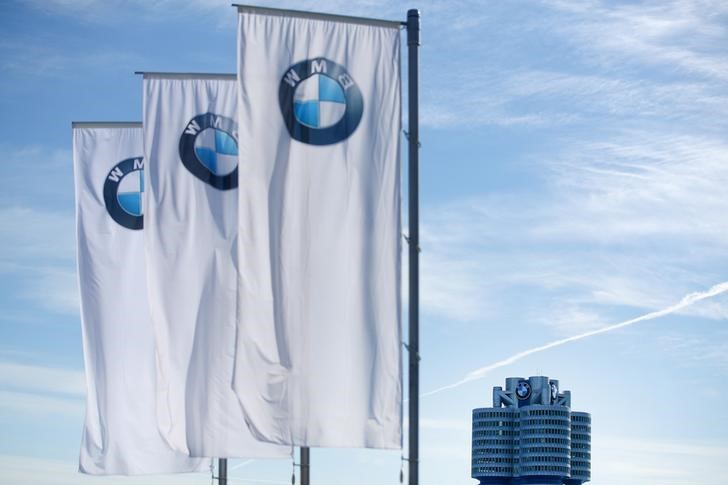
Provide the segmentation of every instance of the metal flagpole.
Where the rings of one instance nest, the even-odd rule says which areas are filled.
[[[409,440],[408,467],[409,485],[418,485],[419,445],[419,282],[419,171],[418,163],[419,147],[418,106],[418,51],[420,44],[420,13],[418,9],[410,9],[407,14],[408,74],[408,124],[409,128],[408,173],[409,273],[409,339],[408,345],[409,355]]]
[[[310,447],[300,447],[300,459],[301,481],[301,485],[310,485]]]
[[[219,458],[218,465],[218,481],[219,485],[227,485],[227,458]]]

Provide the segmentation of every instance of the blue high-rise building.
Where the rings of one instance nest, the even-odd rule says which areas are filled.
[[[571,391],[560,392],[558,381],[544,376],[525,378],[516,377],[507,378],[505,390],[499,386],[493,389],[493,408],[474,408],[472,420],[472,477],[479,480],[481,485],[580,485],[590,480],[591,417],[589,413],[571,411]]]

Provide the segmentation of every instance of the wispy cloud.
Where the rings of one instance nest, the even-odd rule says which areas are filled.
[[[35,273],[35,277],[23,289],[18,291],[18,297],[26,301],[32,302],[40,307],[52,312],[65,315],[78,316],[80,308],[80,297],[76,272],[72,269],[62,269],[50,267],[43,267],[27,272]]]
[[[728,178],[728,148],[723,135],[728,127],[728,101],[723,74],[724,54],[714,46],[723,45],[727,32],[721,19],[727,7],[703,1],[649,2],[621,6],[598,1],[537,1],[518,25],[526,38],[559,45],[558,60],[545,51],[543,64],[533,58],[533,49],[519,49],[518,39],[505,28],[491,29],[500,35],[472,46],[468,58],[438,59],[435,69],[424,74],[422,120],[431,127],[467,129],[492,125],[526,131],[524,155],[507,163],[540,169],[541,180],[526,182],[506,195],[494,193],[423,209],[423,307],[434,314],[457,320],[489,319],[498,303],[516,290],[545,289],[556,298],[533,309],[524,304],[522,314],[568,332],[592,328],[611,318],[604,310],[621,306],[649,309],[669,305],[669,299],[695,285],[726,278],[720,270],[728,234],[728,201],[723,194]],[[717,303],[688,310],[712,318],[723,318],[725,304]],[[573,134],[563,131],[547,147],[537,141],[555,127],[567,125]],[[496,8],[482,22],[496,23],[502,13]]]
[[[442,431],[469,431],[471,427],[470,423],[464,420],[439,418],[432,418],[422,417],[419,422],[422,429]]]
[[[161,0],[154,2],[139,0],[122,1],[118,0],[30,0],[29,3],[39,10],[51,13],[79,16],[89,21],[98,22],[112,22],[118,19],[109,18],[110,12],[119,12],[125,17],[132,15],[138,19],[150,22],[161,21],[160,17],[212,15],[230,19],[228,26],[234,26],[235,11],[231,6],[232,2],[225,0],[191,0],[183,4],[172,0]],[[389,19],[404,19],[409,6],[385,0],[364,0],[353,3],[346,0],[259,0],[255,5],[276,8],[289,9]],[[483,18],[483,14],[476,14],[479,4],[477,0],[455,0],[445,3],[434,0],[422,0],[416,5],[432,18],[440,18],[446,20],[438,24],[455,30],[477,26]]]
[[[472,371],[460,380],[448,385],[423,394],[423,397],[432,395],[461,386],[475,380],[482,379],[494,370],[511,364],[534,354],[567,344],[605,333],[615,331],[645,321],[656,319],[676,312],[703,300],[728,292],[728,282],[724,282],[715,285],[705,292],[696,292],[688,294],[675,304],[663,309],[648,313],[635,318],[587,332],[554,341],[526,350],[517,353],[507,358]]]
[[[131,73],[144,63],[144,56],[120,49],[112,50],[92,50],[70,54],[66,51],[60,50],[51,45],[41,43],[34,39],[25,40],[0,41],[0,71],[7,77],[11,76],[15,79],[23,76],[76,79],[79,72],[100,71],[111,71]]]
[[[449,67],[458,72],[458,83],[452,87],[448,78],[435,75],[424,92],[422,122],[428,126],[442,128],[470,128],[486,125],[507,127],[521,125],[528,127],[582,126],[597,120],[606,125],[627,121],[632,124],[645,121],[662,124],[677,120],[702,124],[705,119],[725,115],[728,111],[728,97],[718,84],[704,81],[658,81],[617,76],[598,72],[590,74],[536,69],[512,69],[501,67],[463,64]]]
[[[29,264],[36,266],[40,264],[70,264],[74,261],[75,235],[75,226],[74,217],[71,212],[59,212],[20,206],[0,208],[0,236],[2,240],[3,253],[0,260],[6,267],[14,265]]]
[[[545,63],[533,60],[533,49],[524,50],[531,58],[521,58],[517,37],[494,37],[471,47],[468,58],[440,59],[436,70],[425,73],[423,120],[432,127],[465,128],[520,125],[535,138],[555,127],[569,125],[574,135],[562,135],[546,148],[536,142],[533,153],[510,163],[542,168],[542,184],[536,193],[525,184],[522,192],[475,197],[424,210],[423,253],[423,308],[454,320],[489,320],[496,304],[516,292],[533,296],[529,289],[545,289],[554,297],[549,301],[522,305],[520,312],[534,322],[542,322],[568,334],[592,328],[610,320],[609,309],[622,306],[650,309],[668,305],[670,298],[694,285],[726,277],[720,270],[728,229],[725,217],[728,201],[722,194],[728,181],[727,150],[723,135],[728,124],[728,106],[723,73],[726,61],[716,46],[724,44],[726,33],[721,17],[726,7],[712,2],[648,2],[618,6],[599,1],[547,1],[524,15],[519,25],[526,38],[559,44],[558,60],[544,51]],[[723,318],[725,305],[720,302],[685,311],[713,318]],[[498,9],[483,22],[498,22]]]
[[[720,459],[728,459],[728,447],[723,444],[716,444],[696,443],[688,441],[682,442],[676,442],[668,440],[658,440],[642,439],[631,437],[619,437],[606,435],[602,437],[595,445],[602,449],[607,449],[618,450],[626,452],[647,453],[657,453],[663,455],[678,455],[699,456],[707,458]]]
[[[709,127],[711,120],[719,120],[723,127],[728,101],[724,85],[728,77],[728,61],[718,46],[724,45],[728,38],[724,24],[725,3],[698,0],[692,1],[645,2],[622,5],[598,1],[534,1],[523,7],[517,30],[510,28],[512,11],[495,7],[484,17],[475,15],[473,28],[478,29],[483,42],[474,44],[470,40],[467,58],[451,56],[436,59],[431,70],[424,72],[422,117],[425,124],[434,127],[468,128],[487,126],[538,128],[560,126],[579,126],[598,121],[600,129],[618,123],[668,123],[677,120]],[[532,57],[542,49],[533,45],[534,40],[544,46],[541,60]],[[546,46],[559,45],[558,57]]]
[[[82,416],[86,391],[85,380],[83,371],[66,369],[35,365],[7,362],[0,362],[0,406],[8,415],[17,416],[31,415],[36,416],[46,416],[59,415],[76,419]]]
[[[726,143],[718,138],[671,133],[659,133],[630,130],[609,140],[585,142],[579,149],[571,148],[547,165],[557,173],[551,180],[564,195],[560,202],[563,208],[570,210],[570,217],[546,221],[535,230],[543,237],[554,233],[557,237],[588,238],[599,241],[620,240],[628,244],[641,236],[654,236],[707,241],[721,246],[728,241],[728,221],[717,216],[728,209],[728,201],[722,194],[723,188],[728,181]],[[598,225],[599,231],[592,231]]]
[[[142,0],[59,0],[29,0],[28,4],[42,12],[54,15],[67,15],[88,22],[103,24],[109,24],[132,20],[141,21],[150,23],[161,22],[165,18],[193,15],[201,16],[216,11],[220,15],[226,14],[233,16],[232,2],[226,2],[222,0],[193,0],[182,4],[169,0],[161,0],[153,2],[149,2]],[[234,23],[232,18],[229,26],[234,28]]]
[[[71,485],[100,483],[99,477],[84,475],[77,472],[78,464],[74,461],[66,461],[47,458],[11,455],[0,455],[0,480],[6,485],[21,485],[31,483],[35,485]],[[100,480],[105,484],[112,485],[172,485],[182,483],[209,483],[210,477],[209,473],[188,473],[184,474],[146,476],[132,477],[108,476]]]
[[[422,209],[423,307],[453,320],[486,319],[495,304],[510,292],[527,288],[546,290],[559,298],[558,308],[553,302],[539,305],[539,313],[528,316],[541,320],[563,319],[566,312],[591,326],[609,317],[602,312],[604,306],[624,306],[649,309],[664,306],[673,298],[695,286],[723,278],[724,247],[728,241],[728,201],[723,194],[728,182],[728,144],[716,137],[626,130],[601,141],[566,141],[564,148],[541,159],[531,154],[528,163],[540,169],[541,177],[535,191],[531,180],[507,194],[496,193],[453,201]],[[723,318],[725,305],[718,303],[689,311],[714,318]]]
[[[16,281],[12,291],[17,300],[33,301],[40,307],[53,312],[74,315],[78,313],[79,305],[78,287],[75,274],[74,234],[75,226],[73,214],[16,206],[0,208],[0,233],[2,253],[0,257],[0,274],[15,275]]]
[[[61,394],[79,397],[84,397],[86,391],[84,373],[80,370],[72,370],[21,364],[10,362],[0,362],[0,388],[16,390]]]
[[[43,417],[59,415],[68,418],[78,419],[83,416],[84,405],[84,401],[80,399],[43,395],[25,392],[17,392],[0,390],[0,408],[6,416],[39,416]]]
[[[564,13],[570,13],[571,17],[566,21],[553,25],[554,29],[564,35],[567,41],[581,45],[584,50],[597,55],[592,59],[610,66],[621,63],[624,70],[624,61],[632,58],[641,65],[647,64],[673,71],[685,72],[722,80],[728,80],[728,63],[716,47],[724,43],[728,36],[723,19],[727,11],[725,2],[713,0],[676,0],[663,2],[644,2],[636,4],[615,5],[604,2],[593,2],[587,10],[576,2],[557,2],[551,5]]]
[[[725,372],[728,368],[728,332],[720,331],[713,335],[708,336],[701,332],[695,331],[690,333],[671,331],[659,335],[656,339],[656,343],[664,352],[675,356],[676,366],[694,371],[698,369],[702,372],[719,371]],[[728,315],[724,318],[728,321]]]
[[[592,476],[611,483],[636,483],[652,485],[693,485],[704,482],[700,477],[709,476],[711,481],[722,482],[728,480],[728,474],[719,466],[728,456],[728,449],[721,443],[704,443],[688,441],[655,440],[623,436],[619,437],[606,435],[595,441],[592,447]]]

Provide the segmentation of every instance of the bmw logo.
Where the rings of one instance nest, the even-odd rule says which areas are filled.
[[[559,392],[558,385],[556,382],[552,381],[550,383],[550,387],[551,401],[554,402],[557,400]]]
[[[314,145],[328,145],[340,142],[348,138],[357,128],[361,120],[363,112],[363,98],[359,88],[344,67],[326,58],[315,58],[298,62],[287,69],[280,82],[279,93],[279,102],[286,126],[292,138],[303,143]]]
[[[532,390],[530,385],[528,381],[522,380],[518,382],[516,389],[516,394],[519,400],[524,400],[528,399],[531,395]]]
[[[103,195],[106,208],[110,216],[119,224],[129,229],[138,230],[143,228],[142,197],[144,190],[144,162],[142,157],[124,159],[113,167],[105,179],[103,190]]]
[[[237,123],[231,118],[211,113],[204,113],[196,116],[189,121],[180,137],[179,150],[181,161],[188,170],[199,179],[220,190],[236,189],[238,185],[238,142]]]

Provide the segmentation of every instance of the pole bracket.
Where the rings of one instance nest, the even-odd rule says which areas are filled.
[[[408,131],[404,130],[402,130],[405,137],[409,142],[410,136],[410,135]],[[417,143],[417,147],[420,148],[422,147],[422,145],[420,141],[418,139]]]

